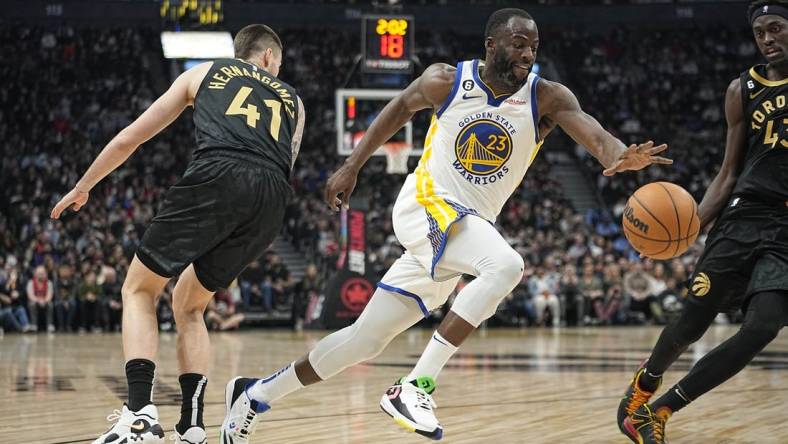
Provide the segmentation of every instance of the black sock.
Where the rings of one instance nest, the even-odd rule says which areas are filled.
[[[667,414],[671,414],[679,410],[689,404],[691,400],[677,383],[669,390],[651,404],[652,411],[656,413],[662,409],[666,408],[670,410]]]
[[[662,375],[655,375],[649,372],[647,367],[641,375],[638,381],[638,386],[643,390],[654,393],[658,387],[659,381]]]
[[[192,426],[197,426],[204,428],[203,420],[204,400],[205,387],[207,383],[207,378],[203,375],[192,373],[181,374],[179,378],[182,394],[182,400],[180,421],[175,426],[178,433],[182,435]]]
[[[134,359],[127,362],[125,367],[128,385],[128,408],[133,411],[137,411],[151,403],[151,397],[155,368],[155,364],[151,361],[144,359]]]

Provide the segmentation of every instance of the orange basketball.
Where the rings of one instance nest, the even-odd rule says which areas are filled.
[[[655,259],[669,259],[683,254],[694,242],[699,234],[700,222],[697,209],[698,205],[690,194],[680,186],[667,182],[653,182],[641,187],[629,198],[622,217],[622,223],[626,237],[635,250],[645,256]]]

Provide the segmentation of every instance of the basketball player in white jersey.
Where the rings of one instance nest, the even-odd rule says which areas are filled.
[[[402,427],[433,439],[441,439],[443,430],[435,415],[432,394],[439,371],[472,331],[495,312],[497,305],[521,281],[524,263],[492,225],[503,205],[519,185],[545,137],[556,124],[599,160],[608,176],[625,170],[637,170],[652,164],[669,164],[673,161],[656,155],[668,148],[664,145],[656,146],[651,142],[627,147],[581,109],[575,96],[565,87],[530,73],[539,44],[537,26],[529,14],[519,9],[501,9],[492,14],[486,26],[485,61],[473,60],[459,63],[457,67],[435,63],[384,108],[345,164],[328,180],[325,197],[332,208],[348,204],[359,171],[370,156],[418,111],[430,107],[435,113],[425,141],[424,152],[416,170],[408,176],[393,209],[393,225],[396,236],[406,251],[383,277],[368,305],[355,323],[322,339],[310,353],[265,379],[234,378],[226,388],[227,415],[221,430],[223,443],[246,443],[260,414],[274,402],[293,391],[328,378],[350,366],[376,357],[393,338],[444,303],[463,273],[477,277],[458,294],[448,314],[433,335],[414,369],[387,390],[379,406]]]

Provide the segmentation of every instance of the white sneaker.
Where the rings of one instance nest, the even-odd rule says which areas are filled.
[[[380,406],[383,411],[393,418],[395,422],[403,428],[434,440],[440,440],[443,436],[443,430],[434,413],[433,409],[437,407],[431,396],[435,388],[435,384],[431,377],[421,377],[411,381],[405,381],[401,380],[390,387],[383,396],[380,402]]]
[[[162,428],[158,421],[158,414],[157,409],[154,404],[149,404],[143,408],[136,412],[131,411],[124,403],[122,410],[116,410],[106,418],[109,421],[117,421],[103,434],[96,439],[92,444],[129,444],[133,443],[146,444],[164,444],[164,433]]]
[[[182,435],[178,433],[177,429],[174,429],[174,434],[169,438],[177,444],[206,444],[207,442],[205,429],[196,426],[191,427]]]
[[[268,404],[251,399],[247,393],[247,388],[258,381],[258,379],[236,377],[228,382],[225,389],[226,407],[226,414],[220,432],[220,438],[221,444],[248,444],[251,436],[254,432],[260,414],[270,409]]]

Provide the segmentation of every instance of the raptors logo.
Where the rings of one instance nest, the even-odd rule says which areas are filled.
[[[707,274],[703,273],[698,273],[693,280],[691,286],[691,290],[694,295],[700,297],[704,296],[709,293],[711,287],[711,283],[709,278]]]
[[[341,286],[340,295],[343,305],[349,310],[356,313],[360,313],[364,308],[373,294],[373,287],[366,279],[360,278],[350,278]]]

